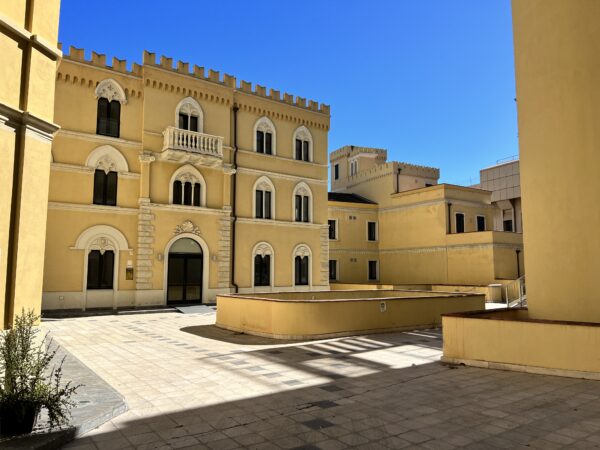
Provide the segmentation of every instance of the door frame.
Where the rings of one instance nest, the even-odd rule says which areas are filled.
[[[163,296],[164,304],[167,305],[168,281],[168,275],[169,253],[171,246],[178,240],[184,238],[190,238],[199,244],[202,250],[202,284],[201,291],[202,289],[201,303],[207,303],[208,299],[209,266],[209,250],[205,241],[194,233],[180,233],[171,238],[166,245],[163,255],[164,268],[163,279]]]

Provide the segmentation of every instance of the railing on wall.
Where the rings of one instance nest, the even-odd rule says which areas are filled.
[[[509,283],[504,286],[504,298],[506,299],[507,307],[527,307],[527,300],[525,284],[525,276],[522,276],[517,279]]]
[[[197,132],[177,128],[172,126],[165,129],[163,133],[164,138],[163,147],[163,151],[169,149],[185,151],[198,154],[203,154],[222,158],[223,154],[222,148],[223,146],[223,138],[219,136],[215,136]]]

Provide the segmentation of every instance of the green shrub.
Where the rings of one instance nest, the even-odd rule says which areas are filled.
[[[52,339],[48,339],[47,333],[41,340],[37,337],[40,330],[36,324],[40,318],[33,311],[23,312],[17,316],[13,327],[3,332],[0,337],[0,408],[4,411],[12,411],[18,416],[26,404],[33,405],[38,412],[42,407],[47,410],[50,428],[67,425],[70,418],[70,410],[75,404],[70,398],[80,386],[74,386],[70,380],[66,384],[62,382],[64,357],[58,364],[52,364],[57,351],[57,346],[52,347]]]

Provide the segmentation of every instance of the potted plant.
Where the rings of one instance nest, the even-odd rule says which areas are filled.
[[[23,312],[15,318],[14,326],[0,334],[0,434],[13,436],[32,432],[41,408],[46,408],[48,415],[49,425],[51,429],[68,423],[69,409],[75,405],[70,396],[79,388],[70,382],[62,383],[64,357],[58,364],[52,364],[58,348],[52,348],[52,341],[46,334],[43,338],[39,337],[40,329],[36,324],[40,318],[31,311]]]

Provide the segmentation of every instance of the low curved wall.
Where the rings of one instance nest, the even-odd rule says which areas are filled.
[[[484,294],[442,294],[430,292],[398,291],[347,291],[341,292],[320,291],[303,293],[259,294],[257,296],[217,295],[217,316],[216,325],[229,330],[267,337],[286,339],[309,339],[413,329],[422,329],[441,326],[441,315],[454,312],[480,310],[485,308]]]

